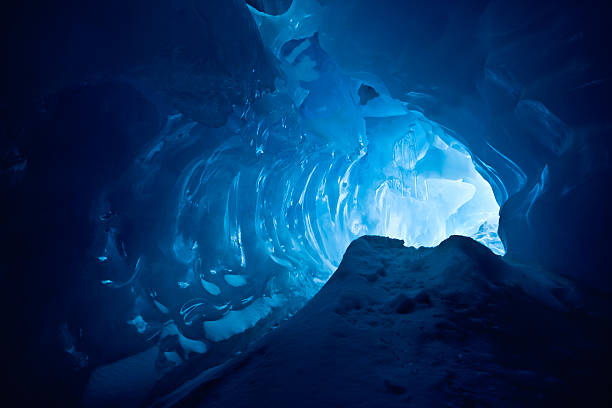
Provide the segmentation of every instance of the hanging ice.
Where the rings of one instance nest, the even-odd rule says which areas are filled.
[[[175,229],[177,242],[199,242],[200,246],[177,252],[177,260],[191,265],[205,292],[213,296],[219,304],[230,302],[230,309],[245,309],[262,297],[289,292],[298,297],[308,298],[326,281],[338,265],[349,243],[363,234],[383,235],[401,239],[409,246],[434,246],[452,234],[474,237],[496,253],[503,254],[504,248],[497,235],[499,206],[489,184],[477,169],[469,151],[446,130],[419,112],[409,110],[399,101],[392,98],[380,83],[370,83],[345,75],[324,52],[316,34],[307,38],[288,40],[278,51],[284,73],[275,92],[259,95],[247,104],[233,130],[233,135],[213,151],[193,161],[183,172]],[[231,333],[253,326],[258,319],[249,311],[249,323],[232,327]],[[219,327],[222,321],[205,327]]]
[[[236,108],[222,129],[205,130],[179,115],[169,116],[165,129],[136,162],[139,190],[155,189],[156,180],[166,180],[160,168],[183,168],[177,183],[169,236],[161,241],[165,258],[148,261],[158,269],[166,268],[171,285],[163,278],[149,282],[147,289],[163,319],[173,315],[182,320],[176,327],[191,339],[211,343],[227,340],[268,320],[291,313],[320,288],[337,268],[348,245],[363,234],[382,235],[401,239],[409,246],[435,246],[453,233],[473,237],[500,255],[505,250],[497,235],[499,206],[488,180],[496,180],[449,131],[390,95],[382,82],[366,74],[346,75],[322,49],[313,19],[306,14],[298,19],[295,7],[310,3],[296,2],[289,13],[272,22],[258,16],[263,38],[278,59],[281,72],[273,92],[257,93]],[[104,254],[110,258],[104,264],[115,265],[122,259],[111,233]],[[219,141],[195,150],[201,136]],[[142,278],[136,273],[121,280],[130,283]],[[209,346],[198,343],[195,352],[206,352]],[[133,321],[147,328],[156,325]],[[285,30],[278,30],[284,24],[294,24]]]

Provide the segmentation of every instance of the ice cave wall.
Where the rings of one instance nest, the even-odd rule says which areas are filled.
[[[455,139],[459,153],[464,145],[501,206],[500,235],[509,258],[553,268],[599,288],[610,289],[605,254],[609,225],[609,58],[600,43],[606,38],[606,13],[600,4],[589,7],[570,4],[490,1],[466,4],[393,1],[294,1],[288,10],[286,1],[255,1],[250,4],[277,17],[264,16],[237,0],[222,2],[144,2],[41,6],[40,15],[20,10],[8,27],[25,41],[8,44],[9,54],[38,70],[19,72],[12,64],[3,110],[4,130],[2,180],[13,200],[4,203],[8,235],[28,249],[7,254],[8,269],[30,271],[30,284],[10,275],[6,287],[21,294],[28,319],[13,318],[26,338],[38,338],[43,326],[49,350],[73,350],[71,364],[101,365],[146,348],[151,335],[176,332],[177,327],[157,327],[170,317],[181,322],[178,332],[198,341],[205,339],[202,324],[187,324],[193,316],[232,317],[230,330],[244,328],[249,315],[225,314],[246,299],[261,316],[280,300],[271,296],[259,297],[268,281],[263,278],[245,285],[243,273],[212,274],[215,265],[202,265],[192,258],[194,252],[222,252],[221,258],[242,263],[241,245],[268,253],[280,250],[287,235],[273,238],[269,248],[253,238],[265,235],[275,221],[262,215],[258,233],[243,235],[234,220],[253,217],[232,204],[239,195],[257,203],[259,186],[279,195],[283,181],[295,174],[296,184],[306,185],[309,173],[315,177],[324,167],[289,168],[287,163],[259,165],[273,154],[262,143],[292,148],[301,141],[294,113],[282,110],[303,96],[301,81],[309,82],[308,63],[299,65],[302,75],[291,83],[295,60],[282,62],[282,47],[288,40],[310,38],[317,32],[320,45],[357,96],[368,100],[367,110],[383,99],[388,113],[394,100],[432,130],[444,144]],[[319,147],[307,153],[325,163],[336,178],[361,154],[343,146],[348,161]],[[180,197],[212,197],[193,188],[189,181],[211,191],[225,183],[223,194],[196,208],[182,207]],[[388,126],[371,111],[365,119],[360,99],[355,101],[356,108],[341,113],[373,128]],[[223,214],[237,212],[238,218],[203,217],[205,205],[217,206]],[[234,231],[225,237],[193,238],[211,230]],[[46,349],[36,356],[43,361],[65,361]],[[196,300],[214,298],[217,290],[231,295],[218,304]],[[221,161],[213,177],[204,170],[208,159]],[[204,351],[203,344],[183,341],[183,346],[195,353]],[[266,277],[276,275],[282,264],[265,264]],[[320,83],[309,91],[321,90],[324,100],[334,88]],[[295,92],[272,98],[273,91],[283,86]],[[358,135],[360,126],[350,130],[329,122],[338,131]],[[278,116],[255,122],[271,111],[284,113]],[[77,39],[65,27],[82,27]],[[325,137],[312,141],[314,147],[326,145]],[[338,258],[342,249],[324,249]],[[304,201],[317,195],[313,188],[304,196]],[[244,148],[252,153],[248,157],[238,153]],[[292,286],[290,280],[271,285]],[[398,156],[396,163],[411,163]]]

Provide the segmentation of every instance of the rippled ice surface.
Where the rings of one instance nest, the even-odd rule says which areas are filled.
[[[318,291],[334,271],[351,241],[367,233],[402,239],[409,246],[435,246],[453,233],[473,237],[499,255],[505,250],[497,234],[499,206],[488,180],[495,179],[448,130],[389,96],[382,84],[345,75],[320,47],[317,34],[300,37],[283,33],[270,41],[283,73],[274,92],[258,94],[236,107],[224,128],[208,130],[178,114],[170,117],[160,135],[138,158],[128,178],[142,198],[133,208],[146,207],[148,193],[167,204],[155,215],[160,236],[143,238],[142,253],[131,267],[118,227],[112,226],[110,213],[100,216],[105,226],[99,261],[109,265],[109,277],[100,282],[114,290],[130,284],[137,287],[133,324],[140,335],[151,338],[178,335],[181,349],[200,354],[211,349],[210,345],[241,333],[268,317],[289,314]],[[157,317],[143,318],[148,303],[155,306]],[[177,180],[167,181],[176,173],[180,174]]]

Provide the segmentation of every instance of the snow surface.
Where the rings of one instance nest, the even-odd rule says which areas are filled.
[[[605,395],[607,378],[591,370],[586,377],[584,369],[600,359],[596,366],[606,373],[605,360],[609,355],[604,329],[598,326],[598,317],[580,312],[586,301],[566,280],[543,271],[509,264],[470,238],[452,236],[436,248],[405,248],[402,241],[379,237],[367,236],[354,241],[349,247],[338,270],[321,290],[298,314],[253,347],[250,354],[240,357],[213,381],[206,383],[181,402],[181,406],[216,407],[290,407],[336,406],[340,407],[451,406],[464,407],[483,406],[595,406]]]

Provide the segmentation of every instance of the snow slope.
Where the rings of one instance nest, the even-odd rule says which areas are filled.
[[[255,345],[252,352],[228,365],[226,371],[197,388],[176,405],[194,407],[294,407],[497,406],[606,406],[610,399],[610,352],[609,299],[571,289],[572,285],[563,278],[523,266],[509,264],[470,238],[453,236],[434,248],[406,248],[400,240],[367,236],[354,241],[349,247],[338,270],[319,293],[297,314]]]

